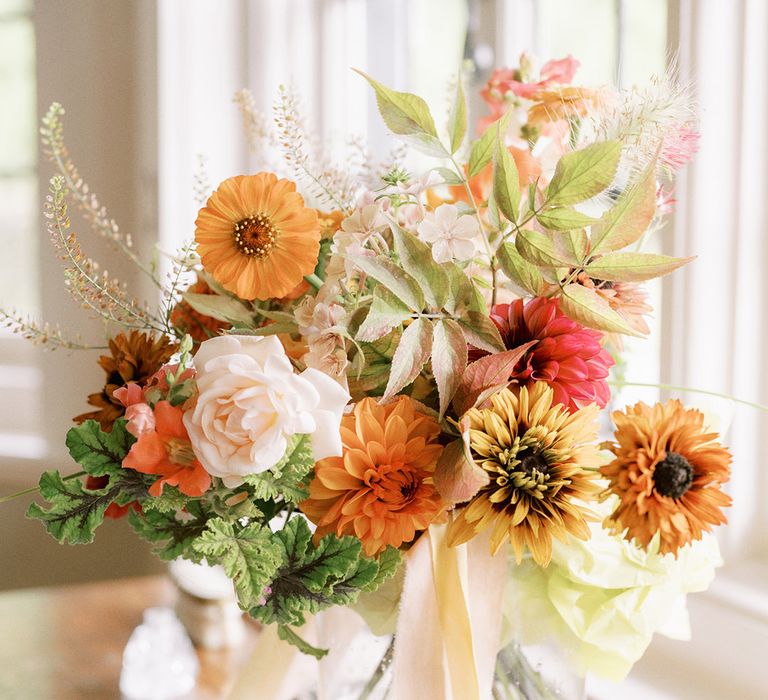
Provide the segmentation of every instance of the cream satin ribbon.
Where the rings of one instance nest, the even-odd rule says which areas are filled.
[[[446,526],[433,525],[409,552],[406,558],[406,571],[395,643],[391,700],[486,700],[490,699],[496,657],[499,650],[502,602],[506,577],[506,553],[503,549],[496,557],[491,557],[488,535],[481,535],[459,547],[448,547],[445,541]]]

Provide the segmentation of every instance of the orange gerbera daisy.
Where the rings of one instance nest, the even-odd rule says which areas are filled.
[[[598,453],[596,445],[598,407],[594,403],[570,413],[564,405],[554,402],[553,390],[545,382],[538,382],[528,387],[521,387],[516,394],[506,388],[491,397],[491,407],[484,409],[471,408],[462,419],[469,422],[469,442],[472,455],[477,465],[487,472],[489,481],[449,525],[447,536],[449,545],[460,544],[491,527],[491,550],[494,555],[507,540],[511,541],[519,564],[526,548],[530,550],[535,561],[545,567],[551,559],[553,537],[565,541],[569,534],[583,540],[591,536],[586,520],[593,515],[583,507],[583,502],[594,499],[600,490],[595,483],[596,474],[585,470],[598,465]]]
[[[101,392],[89,395],[88,403],[98,409],[76,416],[73,420],[78,424],[90,419],[98,421],[103,431],[110,431],[115,420],[124,415],[126,407],[114,395],[115,391],[131,382],[143,386],[175,352],[177,346],[165,337],[156,338],[138,331],[132,331],[128,334],[120,333],[109,341],[110,354],[99,357],[99,364],[107,375],[106,383]]]
[[[652,407],[640,402],[623,412],[614,412],[616,443],[606,445],[616,458],[600,470],[611,482],[603,497],[617,494],[621,502],[605,523],[614,532],[647,548],[657,533],[660,537],[659,550],[662,554],[675,553],[683,546],[702,537],[703,531],[711,531],[711,526],[725,523],[726,519],[720,508],[731,505],[731,498],[719,489],[730,477],[731,454],[716,441],[718,434],[704,430],[704,415],[696,409],[687,409],[676,399]]]
[[[174,406],[169,402],[164,400],[159,402],[154,406],[155,428],[142,433],[124,458],[122,466],[147,474],[151,474],[160,476],[149,489],[149,494],[156,497],[161,495],[164,485],[176,486],[182,494],[194,497],[202,495],[211,486],[211,478],[194,454],[188,434],[182,420],[184,410],[179,406]]]
[[[338,535],[354,535],[362,541],[366,554],[372,556],[389,546],[398,547],[413,540],[417,532],[425,529],[445,512],[447,507],[435,489],[432,476],[442,447],[437,441],[441,429],[436,420],[418,411],[416,403],[406,396],[401,396],[394,402],[383,407],[371,398],[365,398],[356,405],[353,413],[342,417],[341,432],[344,456],[321,460],[315,467],[315,476],[310,485],[310,496],[301,505],[302,510],[317,526],[316,539],[333,532]]]
[[[232,177],[222,182],[197,215],[195,236],[203,266],[224,288],[246,300],[278,298],[286,295],[296,287],[305,275],[313,273],[318,259],[320,234],[317,212],[304,206],[304,201],[292,181],[277,178],[274,174],[263,172],[253,175]]]

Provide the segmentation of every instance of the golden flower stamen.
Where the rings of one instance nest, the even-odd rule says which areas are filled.
[[[278,235],[278,230],[271,221],[268,215],[260,213],[249,216],[237,222],[234,226],[234,241],[239,251],[247,256],[264,257],[269,253],[274,246]]]

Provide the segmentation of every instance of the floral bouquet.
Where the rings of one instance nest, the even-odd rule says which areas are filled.
[[[578,63],[570,57],[537,68],[525,54],[516,70],[496,70],[481,93],[490,110],[471,139],[461,76],[452,85],[452,109],[440,130],[422,98],[389,89],[366,74],[385,124],[404,144],[380,165],[359,144],[343,169],[328,164],[310,143],[294,95],[282,90],[273,123],[257,112],[247,91],[237,95],[253,150],[282,150],[284,158],[267,171],[231,177],[203,197],[192,242],[174,259],[167,284],[143,261],[83,182],[63,145],[61,106],[54,104],[43,121],[43,143],[56,168],[46,206],[49,235],[63,262],[68,292],[107,322],[110,349],[99,361],[106,374],[104,387],[87,398],[94,410],[77,417],[65,441],[80,473],[43,473],[38,489],[48,505],[28,509],[58,541],[89,543],[103,518],[125,516],[161,557],[221,565],[232,580],[242,609],[265,626],[260,668],[268,675],[277,637],[320,659],[327,654],[317,624],[332,606],[352,607],[377,633],[395,638],[361,698],[378,684],[394,698],[471,698],[549,696],[546,681],[523,657],[520,647],[554,639],[574,668],[621,679],[645,650],[654,631],[685,636],[684,593],[707,588],[720,557],[710,528],[723,522],[730,457],[700,412],[675,401],[650,406],[642,403],[612,412],[613,437],[602,412],[611,402],[611,369],[622,355],[622,336],[645,336],[650,309],[642,284],[690,262],[641,250],[673,206],[671,176],[695,154],[698,136],[689,94],[669,75],[627,92],[571,85]],[[69,228],[67,201],[76,203],[96,232],[110,240],[164,289],[158,306],[139,303],[118,280],[100,273]],[[7,313],[15,330],[48,346],[85,347],[59,330]],[[286,697],[285,680],[253,675],[243,697]],[[432,167],[416,176],[403,165],[415,151],[432,159]]]

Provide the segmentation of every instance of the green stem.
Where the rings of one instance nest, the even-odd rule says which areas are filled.
[[[394,651],[394,637],[386,650],[379,664],[359,696],[357,700],[367,700],[378,685],[392,662]]]
[[[726,394],[709,390],[700,389],[668,384],[662,383],[650,383],[619,381],[608,381],[609,384],[618,388],[629,386],[644,388],[654,388],[671,391],[695,393],[711,396],[732,401],[741,404],[766,412],[768,412],[768,406],[758,403],[742,399]]]
[[[0,497],[0,503],[5,503],[20,497],[26,495],[39,491],[39,485],[37,486],[31,487],[15,493]],[[62,477],[64,481],[80,477],[86,475],[86,471],[82,471]]]
[[[313,273],[309,275],[304,276],[304,278],[315,290],[319,290],[322,286],[324,282],[320,277]]]

